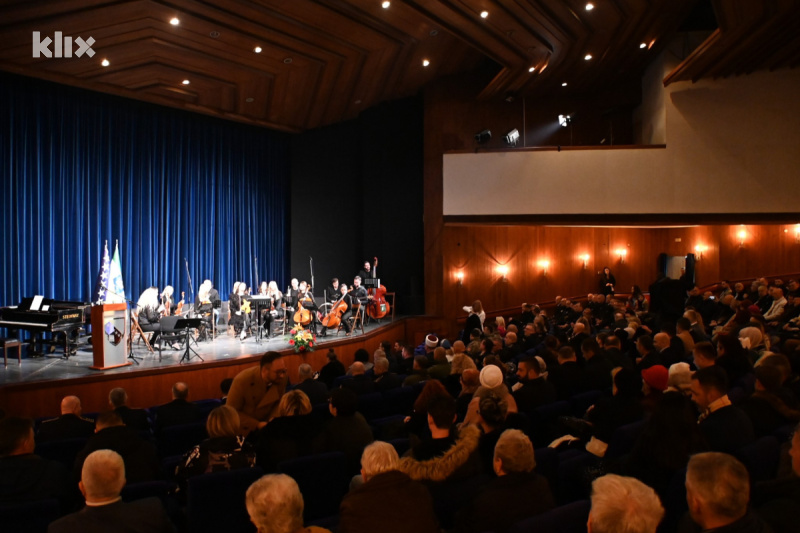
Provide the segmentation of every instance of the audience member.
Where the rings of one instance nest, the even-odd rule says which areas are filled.
[[[490,394],[480,400],[478,425],[482,432],[479,444],[479,452],[482,462],[484,472],[493,472],[493,460],[496,444],[501,435],[507,427],[506,425],[507,405],[494,394]]]
[[[493,393],[506,403],[508,413],[517,413],[518,410],[516,402],[511,394],[505,384],[502,370],[497,365],[489,364],[482,369],[480,373],[480,382],[481,386],[476,390],[470,403],[464,420],[461,425],[477,424],[479,415],[479,404],[481,399]]]
[[[771,365],[759,365],[755,370],[755,392],[749,397],[744,399],[736,404],[747,414],[752,423],[756,439],[772,434],[783,425],[800,422],[800,411],[786,402],[779,393],[783,383],[783,377],[780,370],[776,367]]]
[[[329,410],[333,417],[324,427],[318,445],[320,451],[340,451],[345,454],[348,467],[352,474],[357,473],[361,455],[365,446],[373,441],[372,430],[362,415],[357,412],[357,397],[352,390],[339,388],[332,391],[329,406]]]
[[[364,372],[367,372],[373,368],[373,363],[369,363],[369,354],[364,348],[358,348],[354,354],[354,362],[347,371],[347,375],[354,375],[354,364],[358,362],[362,363],[364,368]]]
[[[327,354],[328,362],[320,369],[319,380],[326,385],[328,389],[332,389],[336,378],[345,375],[346,371],[344,366],[338,359],[337,355],[331,347]]]
[[[427,369],[429,365],[429,359],[423,355],[416,355],[413,359],[413,365],[411,370],[403,382],[403,386],[413,386],[428,379]]]
[[[728,383],[725,371],[713,364],[713,366],[698,370],[692,377],[691,398],[701,413],[698,420],[699,428],[711,450],[729,453],[734,453],[742,447],[754,441],[754,433],[752,424],[746,414],[736,406],[732,405],[727,395]]]
[[[282,356],[277,352],[271,351],[264,354],[261,358],[259,366],[249,368],[240,372],[234,379],[228,399],[227,404],[237,410],[240,419],[241,427],[240,433],[246,435],[255,430],[263,428],[271,418],[275,417],[280,399],[286,388],[286,379],[287,369]]]
[[[94,430],[94,421],[86,418],[82,418],[82,409],[80,399],[76,396],[67,396],[62,399],[60,407],[62,415],[56,418],[43,421],[36,436],[36,440],[39,442],[79,438],[87,438],[93,434]]]
[[[436,379],[442,381],[444,381],[451,371],[451,363],[447,362],[446,349],[440,346],[433,351],[433,364],[428,369],[428,375],[430,379]]]
[[[719,335],[717,339],[717,356],[714,364],[724,369],[727,375],[729,385],[736,385],[741,383],[741,380],[753,372],[753,366],[736,335]]]
[[[518,383],[514,386],[512,395],[520,411],[526,413],[532,413],[538,407],[552,403],[556,401],[557,395],[555,388],[551,383],[541,376],[542,370],[541,365],[536,357],[527,357],[520,360],[517,370]]]
[[[222,394],[221,400],[224,405],[227,401],[227,397],[233,382],[233,378],[224,378],[220,383],[220,390]]]
[[[655,365],[645,369],[641,373],[643,383],[642,388],[642,392],[643,396],[641,402],[646,414],[650,414],[654,411],[658,404],[664,391],[667,389],[669,376],[668,369],[661,365]]]
[[[198,406],[188,401],[189,389],[188,384],[181,382],[176,382],[172,388],[172,395],[173,399],[171,402],[161,406],[156,410],[155,426],[156,433],[159,433],[166,427],[185,424],[199,421],[202,417],[200,410]]]
[[[82,468],[79,488],[85,499],[86,505],[82,510],[64,517],[50,524],[48,533],[172,533],[176,530],[169,519],[162,503],[158,498],[152,497],[126,502],[122,501],[120,494],[126,482],[125,465],[121,456],[113,450],[101,449],[91,453],[86,459]]]
[[[463,421],[467,414],[471,402],[475,393],[480,386],[480,375],[477,369],[473,368],[467,368],[461,373],[460,382],[461,390],[456,399],[457,417],[459,422]],[[467,359],[472,360],[467,357]]]
[[[385,442],[376,441],[364,449],[361,460],[361,473],[364,483],[346,495],[341,504],[338,533],[409,533],[439,533],[439,529],[430,493],[426,487],[418,482],[412,481],[408,475],[398,470],[400,460],[394,446]]]
[[[251,520],[257,529],[258,533],[330,533],[330,531],[316,526],[304,528],[303,523],[304,500],[297,483],[289,476],[282,474],[272,474],[263,476],[249,487],[246,494],[246,507]]]
[[[533,447],[528,437],[521,431],[514,429],[507,429],[500,435],[493,451],[492,467],[497,477],[488,482],[478,493],[471,502],[457,517],[456,531],[460,533],[480,533],[486,531],[505,533],[515,523],[532,516],[538,515],[555,507],[555,501],[547,479],[533,471],[536,465]]]
[[[312,414],[312,405],[307,395],[301,390],[295,389],[284,394],[279,403],[277,416],[270,421],[265,427],[256,433],[257,449],[257,463],[266,471],[275,471],[280,462],[298,457],[310,455],[314,452],[315,441],[319,438],[322,428],[322,421]]]
[[[390,371],[390,361],[384,357],[376,357],[373,368],[374,372],[374,388],[376,392],[384,392],[388,390],[398,388],[402,386],[403,379],[397,374]]]
[[[109,403],[112,409],[117,412],[125,426],[135,431],[144,432],[149,432],[151,429],[149,417],[144,409],[133,409],[128,406],[128,397],[127,392],[122,388],[118,387],[111,390],[109,394]]]
[[[622,344],[619,338],[615,335],[610,335],[605,339],[604,350],[606,357],[614,368],[619,367],[627,368],[632,370],[634,368],[633,361],[627,355],[622,352]]]
[[[597,390],[607,390],[611,385],[611,371],[614,367],[605,354],[600,348],[596,340],[592,338],[587,338],[581,344],[580,348],[585,362],[582,373],[582,379],[579,385],[580,390],[584,391]]]
[[[348,388],[358,395],[368,394],[374,392],[375,388],[372,378],[366,375],[366,368],[362,361],[355,361],[350,368],[350,378],[343,381],[341,385],[344,388]]]
[[[667,391],[674,391],[679,392],[687,397],[691,397],[691,376],[692,372],[688,363],[682,362],[671,365],[668,372],[668,384]]]
[[[82,451],[77,454],[74,467],[75,479],[80,479],[81,471],[85,459],[94,451],[101,449],[110,449],[121,455],[125,463],[126,478],[128,482],[135,483],[157,479],[159,468],[155,446],[150,442],[142,439],[136,431],[124,425],[122,418],[116,411],[109,411],[99,414],[96,423],[96,433],[90,437]]]
[[[747,469],[736,459],[728,454],[715,452],[706,452],[692,456],[688,464],[686,478],[686,487],[689,515],[694,523],[684,520],[679,529],[680,533],[698,531],[716,531],[730,533],[746,532],[751,533],[767,533],[771,530],[752,512],[748,510],[750,484]]]
[[[714,365],[716,360],[716,351],[713,344],[707,341],[701,341],[696,343],[692,352],[693,362],[696,369],[702,369]]]
[[[562,346],[558,352],[558,365],[549,369],[548,381],[556,387],[558,400],[567,400],[579,391],[579,385],[582,380],[582,371],[579,365],[574,351],[571,346]]]
[[[653,339],[650,335],[640,335],[636,341],[636,350],[639,355],[636,360],[636,366],[639,371],[654,365],[662,365],[662,359],[660,353],[656,351]]]
[[[298,368],[298,373],[299,383],[293,387],[293,390],[299,390],[305,393],[312,405],[324,403],[327,401],[329,393],[327,385],[320,379],[314,379],[314,373],[312,367],[307,363],[302,363]]]
[[[587,527],[588,533],[655,533],[664,515],[664,509],[657,495],[651,488],[635,478],[625,477],[611,474],[595,479],[592,484],[591,507]]]
[[[602,397],[586,412],[585,419],[593,425],[592,435],[594,441],[589,447],[595,455],[603,456],[606,447],[616,429],[622,426],[642,419],[644,414],[639,399],[642,387],[642,381],[640,377],[635,371],[619,368],[614,370],[613,375],[612,397]]]
[[[764,482],[757,485],[754,494],[754,504],[758,509],[759,514],[772,528],[775,533],[794,533],[797,529],[797,510],[800,505],[800,424],[795,429],[791,442],[789,453],[791,461],[791,476]]]

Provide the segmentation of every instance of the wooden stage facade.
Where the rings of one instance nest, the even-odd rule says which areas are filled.
[[[108,409],[108,392],[115,387],[126,388],[132,407],[143,408],[164,404],[171,401],[171,386],[181,380],[190,386],[190,400],[221,397],[220,382],[255,364],[264,352],[274,350],[283,354],[289,371],[290,381],[296,382],[300,363],[308,362],[317,372],[327,361],[327,353],[331,347],[345,366],[352,364],[355,351],[363,347],[372,355],[382,341],[402,340],[415,346],[421,343],[429,332],[449,338],[456,334],[456,325],[444,319],[428,317],[406,317],[367,328],[364,334],[322,338],[315,351],[303,355],[295,354],[283,339],[254,345],[238,354],[217,354],[213,343],[228,342],[238,347],[239,339],[225,338],[226,334],[208,343],[200,343],[198,352],[206,361],[194,358],[188,363],[178,364],[179,355],[165,356],[163,363],[157,363],[158,353],[151,354],[137,347],[135,354],[148,358],[143,364],[100,372],[87,371],[69,372],[52,375],[45,379],[15,378],[21,375],[16,358],[9,360],[0,385],[0,407],[8,414],[31,417],[58,416],[61,399],[67,395],[76,395],[81,399],[84,412],[91,413]],[[22,359],[21,368],[35,363],[26,359]],[[49,365],[54,365],[63,359],[54,359]]]

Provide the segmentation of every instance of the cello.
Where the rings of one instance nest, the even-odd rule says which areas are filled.
[[[369,299],[366,312],[368,316],[373,319],[380,319],[386,316],[390,310],[390,306],[385,297],[387,290],[385,286],[381,284],[376,289],[368,289]],[[374,275],[377,280],[377,274],[378,258],[374,256]]]
[[[298,299],[298,309],[294,315],[294,322],[302,326],[306,326],[310,324],[313,317],[312,312],[308,309],[304,308],[302,303],[304,300],[311,299],[307,296],[308,292],[302,299]]]
[[[338,327],[341,323],[341,317],[347,310],[347,305],[344,301],[344,296],[350,292],[350,291],[344,294],[335,302],[327,315],[323,318],[321,322],[324,327],[329,329]]]

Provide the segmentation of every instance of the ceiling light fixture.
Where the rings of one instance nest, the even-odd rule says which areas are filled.
[[[176,26],[180,24],[180,20],[176,17],[173,17],[169,22],[171,25]]]
[[[390,1],[386,0],[381,4],[384,9],[388,9],[389,8],[391,4]]]
[[[594,9],[595,5],[591,3],[587,3],[585,7],[586,11],[590,11]]]
[[[108,67],[110,64],[109,60],[108,59],[104,59],[101,61],[101,65],[104,67]]]
[[[283,61],[286,64],[291,64],[293,61],[294,60],[290,57],[286,57],[288,58],[284,58]]]
[[[423,59],[422,63],[423,67],[426,67],[430,65],[430,61],[427,59]]]
[[[561,85],[563,86],[561,87],[565,87],[569,84],[566,82],[563,82]]]
[[[560,126],[563,127],[567,127],[570,123],[571,125],[571,116],[569,115],[558,115],[558,121]]]
[[[537,69],[535,68],[537,67],[533,66],[528,69],[529,74],[530,73],[532,73]]]
[[[183,85],[188,85],[190,84],[190,80],[186,79],[185,78],[182,82]]]
[[[262,48],[260,46],[256,46],[254,49],[254,52],[257,53],[257,54],[262,52]]]
[[[484,10],[484,11],[481,12],[480,15],[481,18],[485,19],[489,16],[489,12]]]
[[[647,47],[647,44],[643,42],[639,46],[640,49],[643,49]]]
[[[584,58],[587,61],[591,60],[593,56],[590,54],[586,54]]]

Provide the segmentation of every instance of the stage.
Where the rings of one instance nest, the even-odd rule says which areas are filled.
[[[216,339],[198,342],[194,348],[200,357],[193,356],[189,362],[181,362],[182,350],[163,349],[161,361],[156,347],[151,353],[142,342],[134,342],[132,352],[137,362],[127,366],[104,370],[92,370],[93,355],[87,345],[81,346],[74,355],[66,359],[57,353],[35,358],[23,358],[19,365],[14,351],[0,377],[0,407],[8,413],[34,417],[57,415],[60,398],[73,393],[81,398],[85,412],[95,412],[107,409],[107,395],[111,388],[124,387],[128,391],[132,407],[147,407],[164,404],[171,400],[171,385],[177,381],[184,381],[190,385],[190,399],[196,400],[221,396],[219,385],[221,381],[258,362],[260,355],[268,351],[277,351],[284,354],[291,382],[297,381],[297,367],[307,361],[317,372],[327,361],[327,352],[332,348],[344,365],[352,364],[354,351],[364,347],[372,355],[382,341],[402,341],[418,345],[429,332],[444,335],[453,334],[442,320],[425,317],[398,317],[394,320],[386,319],[366,325],[362,334],[360,328],[347,337],[342,330],[337,338],[335,331],[329,331],[327,337],[318,337],[314,352],[296,355],[288,342],[288,335],[258,341],[251,336],[242,341],[221,329]]]

